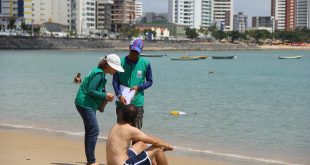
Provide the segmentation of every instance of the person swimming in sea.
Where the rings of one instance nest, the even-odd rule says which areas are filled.
[[[82,79],[81,78],[81,74],[79,73],[77,73],[76,77],[74,79],[74,83],[81,83]]]

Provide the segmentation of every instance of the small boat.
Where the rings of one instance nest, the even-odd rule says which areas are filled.
[[[151,55],[147,54],[140,54],[140,56],[145,57],[163,57],[165,55],[159,54],[153,54]]]
[[[298,59],[302,58],[302,56],[277,56],[278,59]]]
[[[212,56],[212,59],[237,59],[237,56]]]
[[[179,57],[173,57],[169,59],[174,60],[181,60],[186,61],[197,60],[200,58],[194,57],[186,56],[183,56]]]
[[[207,56],[190,56],[192,57],[200,59],[207,59],[209,57]]]

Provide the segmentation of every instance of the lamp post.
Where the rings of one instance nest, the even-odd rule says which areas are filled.
[[[32,3],[32,9],[31,7],[32,10],[31,15],[32,13],[31,19],[32,17],[31,22],[31,34],[33,38],[34,35],[34,30],[33,25],[34,21],[33,17],[34,13],[33,15],[34,9],[34,3]]]

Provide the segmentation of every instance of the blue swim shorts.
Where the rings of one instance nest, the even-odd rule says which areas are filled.
[[[151,160],[148,155],[146,151],[141,152],[138,156],[132,149],[128,149],[127,154],[129,158],[124,164],[125,165],[152,165]]]

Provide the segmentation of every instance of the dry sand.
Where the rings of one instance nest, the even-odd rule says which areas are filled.
[[[47,164],[56,165],[81,165],[85,164],[85,159],[83,147],[83,137],[74,138],[70,136],[64,135],[58,135],[43,132],[38,132],[16,129],[0,129],[0,164],[28,165],[49,165]],[[168,159],[170,165],[187,165],[191,164],[198,165],[221,165],[221,163],[212,162],[207,160],[191,157],[183,157],[171,156],[171,153],[168,153]],[[106,165],[105,152],[105,142],[99,141],[96,148],[96,153],[97,161],[102,165]]]

